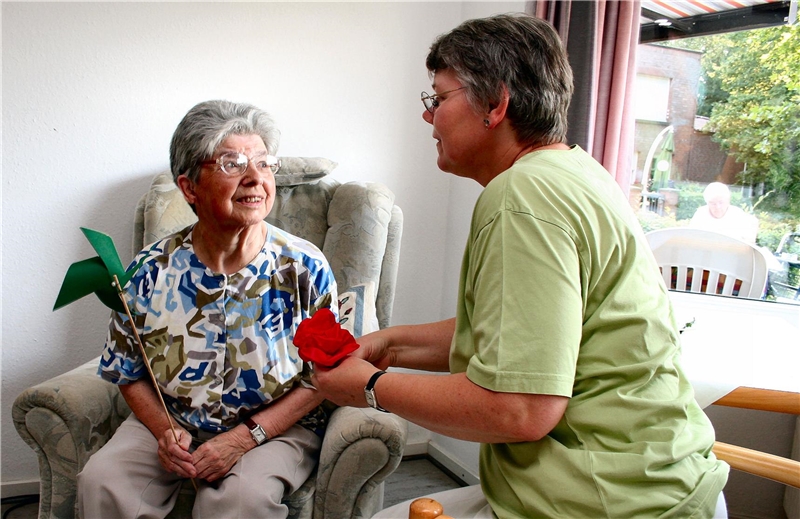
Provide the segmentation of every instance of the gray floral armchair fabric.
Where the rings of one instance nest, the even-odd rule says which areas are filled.
[[[336,164],[326,159],[286,157],[276,179],[277,199],[267,221],[316,244],[330,261],[340,291],[340,304],[351,299],[347,312],[356,334],[389,325],[393,303],[403,218],[390,190],[381,184],[354,182],[342,184],[327,176]],[[74,518],[75,514],[76,477],[90,456],[105,444],[130,411],[117,388],[96,376],[97,358],[75,369],[24,391],[13,404],[13,419],[18,433],[38,455],[40,478],[40,499],[39,518]],[[364,409],[341,407],[333,411],[323,443],[318,468],[300,489],[285,499],[292,518],[315,519],[369,518],[383,506],[383,481],[396,469],[402,458],[407,432],[405,422],[390,414]],[[175,185],[168,171],[155,177],[149,189],[139,200],[134,221],[133,251],[191,224],[197,219]],[[190,517],[193,492],[190,485],[185,485],[170,518]]]

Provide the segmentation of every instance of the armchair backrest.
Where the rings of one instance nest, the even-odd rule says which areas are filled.
[[[342,184],[326,175],[337,165],[327,159],[286,157],[281,159],[284,165],[276,176],[276,201],[266,221],[295,235],[310,241],[322,250],[332,267],[340,293],[356,285],[367,285],[373,287],[378,324],[383,328],[389,326],[393,307],[403,220],[402,210],[394,204],[394,194],[383,184],[366,182],[350,182]],[[156,176],[136,207],[134,223],[133,250],[137,252],[146,245],[193,224],[197,219],[172,179],[171,172],[167,171]]]

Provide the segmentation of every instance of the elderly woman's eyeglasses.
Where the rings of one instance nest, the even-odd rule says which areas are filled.
[[[252,164],[258,172],[263,173],[271,172],[273,174],[277,173],[281,167],[281,163],[280,159],[274,156],[264,153],[251,157],[239,152],[228,152],[213,160],[204,161],[202,164],[207,165],[216,164],[225,175],[232,176],[242,176],[246,171],[249,164]]]
[[[425,91],[421,92],[421,99],[427,111],[434,114],[435,109],[439,106],[440,102],[438,98],[443,95],[457,91],[466,88],[466,85],[458,88],[437,94],[428,95]]]

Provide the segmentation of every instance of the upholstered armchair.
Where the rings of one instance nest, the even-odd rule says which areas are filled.
[[[336,164],[325,159],[282,158],[284,166],[276,176],[277,197],[267,221],[317,245],[329,259],[339,288],[340,319],[356,336],[390,324],[402,227],[402,214],[390,190],[381,184],[353,182],[341,184],[327,175]],[[41,481],[39,519],[75,517],[76,477],[92,454],[102,447],[130,412],[117,387],[97,377],[97,358],[75,369],[24,391],[13,405],[13,419],[19,434],[38,455]],[[383,480],[395,470],[402,458],[407,432],[405,422],[388,413],[344,407],[333,410],[323,443],[318,468],[305,484],[285,500],[292,518],[323,519],[368,518],[383,507]],[[175,185],[169,171],[155,177],[148,191],[141,197],[136,210],[133,243],[134,251],[197,220]],[[189,517],[193,498],[192,485],[184,485],[171,518]],[[99,351],[104,337],[97,337]]]

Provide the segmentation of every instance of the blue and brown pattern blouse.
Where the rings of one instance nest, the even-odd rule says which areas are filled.
[[[311,374],[298,355],[292,340],[299,323],[320,308],[328,307],[337,314],[335,281],[328,262],[316,246],[268,224],[266,243],[255,259],[235,274],[227,275],[213,272],[198,260],[192,245],[192,226],[147,247],[135,258],[133,264],[143,263],[125,288],[132,314],[166,403],[174,417],[185,426],[212,432],[223,432],[237,425],[249,413],[279,397]],[[115,384],[126,384],[148,376],[126,314],[113,312],[98,371],[102,378]],[[317,432],[324,426],[324,415],[317,411],[310,414],[299,423]]]

